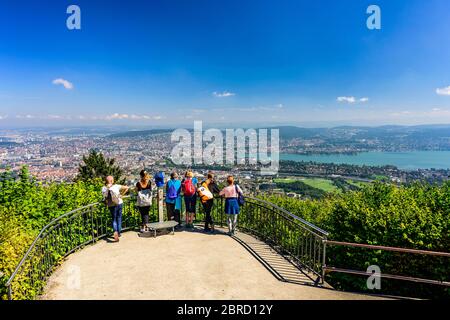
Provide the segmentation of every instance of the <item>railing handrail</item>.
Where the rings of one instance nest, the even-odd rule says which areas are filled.
[[[260,202],[261,202],[274,208],[275,209],[280,211],[305,225],[320,233],[324,236],[326,237],[330,234],[328,232],[303,219],[280,207],[272,203],[262,199],[249,196],[246,196],[246,198]]]
[[[387,251],[398,252],[427,255],[438,256],[450,257],[450,253],[446,252],[430,251],[426,250],[414,249],[395,247],[384,246],[378,245],[373,245],[356,243],[344,242],[329,240],[324,240],[322,241],[328,245],[355,247]]]

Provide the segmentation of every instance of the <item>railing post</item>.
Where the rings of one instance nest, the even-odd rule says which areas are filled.
[[[222,229],[224,226],[224,199],[222,198],[220,198],[220,225]]]
[[[94,224],[94,220],[93,215],[94,215],[93,211],[93,207],[90,208],[91,218],[91,222],[92,238],[92,244],[96,243],[95,242]]]
[[[322,241],[323,245],[323,249],[322,266],[322,277],[321,284],[324,284],[326,263],[326,246],[327,240],[326,235]]]
[[[11,285],[10,283],[7,287],[8,295],[8,300],[12,300],[12,292]]]
[[[163,204],[163,190],[160,186],[158,189],[157,200],[158,198],[158,208],[159,222],[163,222],[164,221]]]

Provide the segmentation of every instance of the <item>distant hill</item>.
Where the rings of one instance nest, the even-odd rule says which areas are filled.
[[[284,145],[284,152],[291,153],[303,152],[304,153],[338,153],[345,149],[345,152],[384,151],[399,152],[417,150],[429,150],[450,151],[450,125],[434,125],[406,126],[391,125],[387,126],[374,127],[354,126],[344,126],[329,128],[306,128],[291,126],[282,126],[277,128],[280,130],[280,139],[288,142]]]
[[[292,126],[284,126],[272,127],[279,129],[281,141],[293,141],[294,139],[307,140],[310,147],[303,145],[299,142],[287,143],[290,147],[284,151],[289,153],[291,152],[295,153],[299,150],[310,152],[338,152],[341,150],[360,152],[373,150],[384,151],[432,150],[450,150],[450,125],[429,125],[411,126],[387,125],[378,127],[356,126],[343,126],[328,128],[308,128]],[[160,134],[166,134],[171,133],[174,129],[151,129],[147,130],[136,130],[110,134],[108,137],[115,138],[144,137]],[[301,146],[301,150],[296,146]]]
[[[280,136],[282,139],[305,138],[311,138],[316,137],[321,138],[334,137],[338,138],[339,137],[343,138],[350,135],[353,139],[381,138],[404,137],[402,138],[410,137],[415,139],[420,137],[425,138],[450,138],[450,125],[434,125],[412,126],[398,126],[392,125],[390,126],[371,127],[357,126],[342,126],[330,128],[306,128],[291,126],[286,126],[274,127],[280,129]]]
[[[142,137],[154,135],[159,134],[163,134],[170,133],[174,130],[172,129],[151,129],[147,130],[142,130],[130,131],[119,133],[112,134],[107,137],[116,138],[137,137]]]

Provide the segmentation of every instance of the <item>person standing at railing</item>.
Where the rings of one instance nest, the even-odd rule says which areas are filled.
[[[180,221],[181,201],[182,203],[181,194],[181,182],[178,178],[178,174],[175,172],[171,172],[171,179],[167,182],[166,187],[166,205],[168,217],[168,220],[174,220],[179,223],[177,227],[179,227]]]
[[[198,189],[198,194],[201,200],[202,204],[205,214],[205,224],[204,231],[207,232],[214,231],[214,222],[212,218],[211,213],[214,203],[213,194],[218,194],[220,191],[214,179],[214,176],[212,172],[209,172],[206,180],[202,182],[200,187]]]
[[[151,176],[145,170],[141,170],[140,175],[141,179],[136,184],[137,195],[136,204],[141,215],[142,221],[141,230],[139,231],[143,232],[147,231],[147,225],[149,222],[149,214],[152,203],[152,189]]]
[[[237,218],[240,211],[240,206],[238,201],[239,197],[243,195],[242,189],[238,185],[234,184],[234,177],[230,175],[227,179],[228,186],[227,186],[220,191],[219,195],[225,197],[225,213],[227,216],[227,222],[229,229],[229,235],[234,235],[237,223]]]
[[[112,221],[112,225],[114,233],[114,241],[118,242],[121,235],[122,216],[123,204],[122,196],[127,192],[129,188],[118,184],[114,184],[114,178],[111,176],[107,176],[105,179],[105,185],[102,189],[103,200],[106,205],[111,213]]]
[[[186,211],[186,228],[194,228],[193,223],[194,218],[196,210],[196,203],[197,197],[196,193],[197,187],[197,182],[198,184],[197,178],[195,178],[192,171],[187,171],[183,180],[181,184],[185,203]]]

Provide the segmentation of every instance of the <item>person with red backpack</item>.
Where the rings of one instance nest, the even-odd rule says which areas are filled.
[[[182,188],[186,209],[186,228],[194,228],[193,222],[196,211],[196,202],[197,198],[196,194],[198,181],[193,175],[192,171],[188,171],[185,173],[185,177],[182,182]]]

